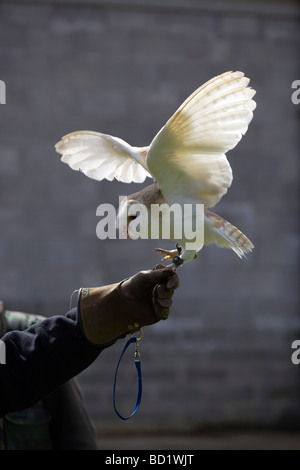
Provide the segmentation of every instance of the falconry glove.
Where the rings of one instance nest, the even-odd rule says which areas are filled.
[[[152,271],[142,271],[131,277],[119,283],[100,287],[81,289],[79,301],[80,313],[84,332],[88,340],[98,345],[107,343],[127,334],[137,331],[144,326],[153,324],[161,320],[167,319],[170,311],[174,290],[179,286],[179,280],[174,268],[166,268]]]

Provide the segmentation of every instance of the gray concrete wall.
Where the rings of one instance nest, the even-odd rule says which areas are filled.
[[[65,133],[82,129],[96,130],[118,136],[135,145],[146,145],[186,97],[207,79],[228,70],[242,70],[250,77],[258,105],[248,133],[229,156],[234,175],[233,185],[216,210],[246,233],[256,246],[255,251],[242,262],[234,253],[214,247],[205,247],[195,261],[180,270],[181,288],[176,293],[172,316],[168,321],[146,329],[142,347],[144,379],[144,392],[141,410],[131,423],[120,423],[112,408],[112,388],[114,371],[123,341],[108,350],[79,378],[93,419],[104,429],[131,430],[149,428],[195,429],[206,424],[270,425],[299,423],[299,367],[291,363],[291,342],[300,338],[299,291],[299,108],[291,102],[292,82],[300,77],[298,62],[299,30],[295,5],[255,3],[248,4],[219,2],[188,2],[189,9],[169,7],[149,7],[149,2],[130,2],[131,8],[122,7],[121,2],[99,2],[98,6],[81,2],[48,2],[2,2],[0,6],[0,79],[6,83],[6,105],[0,105],[0,296],[9,308],[48,315],[64,313],[68,308],[70,294],[77,287],[115,282],[141,269],[153,267],[159,259],[152,251],[156,241],[98,240],[96,236],[96,208],[102,201],[117,204],[119,195],[134,193],[139,186],[93,181],[63,165],[53,146]],[[133,405],[135,389],[133,372],[121,375],[119,402],[124,411]]]

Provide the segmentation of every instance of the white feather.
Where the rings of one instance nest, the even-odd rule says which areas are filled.
[[[245,257],[247,253],[251,252],[253,250],[254,246],[250,240],[238,229],[232,224],[221,217],[209,211],[205,211],[205,244],[215,243],[219,246],[232,249],[240,258]]]
[[[232,171],[225,154],[229,150],[234,148],[248,128],[256,105],[252,98],[256,91],[248,87],[249,79],[241,72],[226,72],[225,74],[215,77],[197,90],[185,101],[155,137],[150,146],[147,157],[147,162],[150,172],[157,180],[159,187],[168,203],[172,203],[178,200],[191,199],[203,203],[208,207],[213,207],[227,191],[232,182]]]
[[[64,136],[61,141],[56,144],[56,151],[62,155],[61,160],[69,165],[72,169],[80,171],[90,178],[100,181],[104,179],[111,181],[115,178],[119,181],[127,183],[133,182],[140,183],[144,182],[147,176],[151,177],[143,160],[139,149],[131,146],[121,139],[104,134],[88,131],[79,131]]]
[[[81,171],[89,177],[100,181],[105,178],[111,180],[116,179],[123,182],[143,182],[148,175],[157,180],[156,190],[160,197],[169,204],[202,203],[207,207],[212,207],[220,200],[232,183],[232,171],[225,153],[235,147],[247,130],[252,118],[256,104],[252,99],[255,93],[248,85],[250,80],[241,72],[227,72],[212,79],[196,90],[179,108],[155,137],[149,147],[139,148],[131,146],[121,139],[96,132],[82,131],[69,134],[56,144],[56,151],[62,155],[61,160],[75,170]],[[235,227],[215,214],[205,211],[204,235],[205,243],[214,243],[233,250],[240,258],[253,249],[252,243]],[[194,250],[185,250],[187,239],[177,240],[183,248],[182,259],[187,260],[193,259],[195,252],[203,246],[201,240]],[[128,232],[128,227],[124,227],[124,232]],[[135,194],[145,193],[147,189]]]

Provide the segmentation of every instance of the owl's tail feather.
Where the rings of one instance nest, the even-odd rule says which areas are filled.
[[[219,246],[232,249],[240,258],[244,257],[245,255],[253,250],[254,246],[250,240],[237,228],[227,221],[221,217],[217,215],[212,212],[205,210],[205,244],[215,243]]]

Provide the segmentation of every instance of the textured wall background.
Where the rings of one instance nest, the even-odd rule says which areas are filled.
[[[143,406],[133,422],[120,423],[112,408],[113,375],[123,341],[106,351],[79,379],[93,418],[103,430],[110,428],[124,430],[151,428],[195,429],[205,424],[264,425],[294,425],[300,422],[299,371],[291,362],[291,342],[300,338],[299,298],[299,191],[299,107],[291,103],[291,83],[300,77],[298,64],[299,26],[296,7],[283,2],[275,7],[263,2],[247,4],[241,9],[241,3],[189,2],[190,9],[167,8],[134,6],[130,8],[99,2],[98,7],[65,2],[61,4],[43,3],[0,4],[0,79],[5,81],[7,89],[6,105],[0,105],[0,296],[9,308],[48,315],[65,313],[71,292],[81,286],[115,282],[141,269],[153,267],[160,259],[152,253],[156,241],[98,240],[96,236],[96,207],[103,202],[118,203],[118,197],[136,191],[138,186],[104,182],[100,184],[72,171],[60,162],[53,145],[66,133],[81,129],[97,130],[120,137],[135,145],[146,145],[186,97],[206,80],[227,70],[241,69],[250,77],[258,105],[248,133],[229,157],[235,177],[232,187],[216,211],[243,230],[257,247],[247,260],[240,261],[234,253],[213,247],[205,247],[196,260],[180,270],[181,288],[176,294],[172,316],[168,321],[147,329],[142,346],[144,378]],[[129,372],[123,376],[119,401],[125,412],[134,400],[135,389]]]

